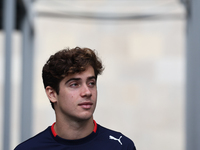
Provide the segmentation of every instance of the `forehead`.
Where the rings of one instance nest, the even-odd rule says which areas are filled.
[[[87,68],[83,71],[78,73],[71,74],[65,77],[63,80],[67,80],[73,78],[81,78],[79,79],[89,78],[95,76],[94,70],[92,66],[90,66],[86,67]]]

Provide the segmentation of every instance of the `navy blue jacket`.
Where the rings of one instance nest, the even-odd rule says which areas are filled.
[[[18,145],[14,150],[136,150],[133,141],[128,138],[119,132],[113,131],[109,129],[103,127],[98,124],[98,126],[95,122],[95,128],[91,134],[84,138],[76,140],[67,140],[62,138],[57,135],[56,134],[53,128],[53,125],[48,127],[48,128],[35,136]]]

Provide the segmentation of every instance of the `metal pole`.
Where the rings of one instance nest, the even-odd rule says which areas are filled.
[[[11,124],[10,126],[11,112],[10,106],[11,102],[11,66],[12,40],[12,33],[14,29],[14,27],[15,21],[14,23],[15,15],[15,0],[4,0],[3,15],[3,25],[5,33],[5,67],[4,86],[4,118],[3,125],[4,123],[3,138],[3,149],[6,150],[10,150],[10,130]]]
[[[200,97],[200,20],[199,16],[200,12],[199,7],[200,9],[200,1],[198,0],[194,0],[190,1],[187,2],[189,2],[187,8],[188,8],[187,29],[187,49],[186,54],[187,64],[186,71],[187,69],[186,88],[186,150],[200,150]]]
[[[31,24],[29,20],[29,12],[27,12],[24,18],[22,25],[22,38],[23,36],[22,45],[22,90],[21,110],[21,135],[20,140],[23,141],[31,137],[32,135],[32,122],[33,117],[32,116],[33,106],[32,102],[33,80],[33,32]],[[31,6],[31,2],[29,1],[25,1],[28,2],[26,6],[27,11],[29,11]]]

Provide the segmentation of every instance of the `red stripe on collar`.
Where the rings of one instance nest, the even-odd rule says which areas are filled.
[[[57,135],[57,133],[55,131],[54,126],[56,122],[54,122],[51,127],[51,130],[54,137],[58,136]],[[93,132],[96,133],[97,129],[97,124],[95,120],[93,120],[94,124],[94,127]]]
[[[58,136],[57,135],[54,128],[55,123],[55,121],[51,127],[51,130],[54,137]]]
[[[93,120],[94,124],[94,127],[93,132],[96,133],[97,129],[97,124],[95,120]]]

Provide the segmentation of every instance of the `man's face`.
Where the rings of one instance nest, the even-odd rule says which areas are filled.
[[[87,67],[85,71],[71,75],[70,75],[66,77],[60,82],[59,87],[59,95],[56,94],[56,101],[54,104],[57,117],[62,117],[63,119],[78,120],[85,120],[90,119],[93,115],[94,110],[95,110],[97,98],[97,91],[96,80],[94,72],[94,69],[90,66],[88,67]]]

